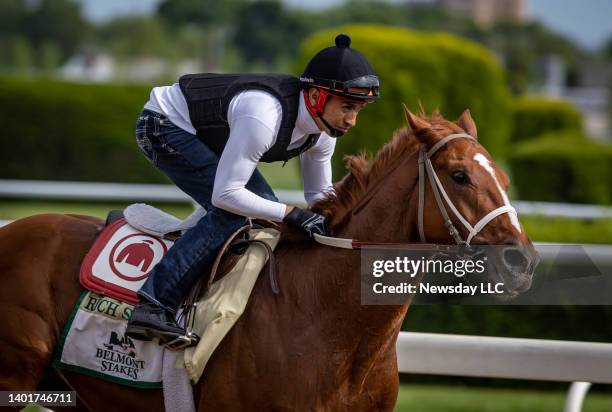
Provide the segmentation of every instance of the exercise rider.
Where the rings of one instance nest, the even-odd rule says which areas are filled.
[[[182,76],[173,86],[154,87],[136,125],[137,144],[146,158],[207,211],[194,227],[186,231],[153,269],[138,293],[140,300],[129,319],[126,335],[136,339],[147,340],[158,338],[163,345],[185,334],[185,329],[175,321],[175,311],[205,270],[212,262],[226,238],[246,223],[246,217],[272,220],[303,229],[308,236],[326,233],[325,218],[308,210],[280,203],[263,177],[256,169],[258,162],[284,162],[293,157],[300,156],[305,198],[310,205],[325,196],[327,191],[332,190],[331,159],[335,146],[335,138],[342,136],[355,125],[357,114],[367,103],[379,97],[379,81],[371,65],[363,55],[351,48],[349,36],[341,34],[336,37],[334,46],[323,49],[311,59],[300,78],[274,74],[199,74]]]

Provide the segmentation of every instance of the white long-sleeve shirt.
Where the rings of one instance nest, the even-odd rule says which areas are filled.
[[[286,211],[286,205],[265,199],[250,191],[245,187],[263,154],[274,145],[282,119],[282,107],[280,101],[270,93],[260,90],[247,90],[233,97],[228,107],[227,117],[230,128],[228,141],[220,158],[213,187],[212,202],[214,206],[240,215],[277,221],[282,221]],[[336,143],[335,139],[320,131],[306,108],[303,95],[300,95],[298,113],[288,150],[302,145],[310,134],[321,133],[317,143],[308,150],[300,155],[305,199],[310,206],[332,189],[331,159]],[[176,82],[173,86],[155,87],[145,108],[165,115],[174,124],[195,136],[196,132],[190,120],[187,104],[179,86]]]

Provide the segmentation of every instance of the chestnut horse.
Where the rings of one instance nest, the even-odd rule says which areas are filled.
[[[281,295],[272,294],[265,279],[258,279],[245,312],[214,354],[194,391],[197,409],[207,411],[236,410],[393,410],[398,390],[398,376],[395,343],[408,306],[367,306],[360,303],[360,252],[320,245],[287,228],[283,228],[283,236],[275,252]],[[71,310],[82,290],[77,278],[81,261],[103,226],[103,222],[95,218],[71,215],[45,214],[22,219],[0,229],[0,300],[2,307],[0,318],[0,390],[34,390],[41,380]],[[418,242],[418,156],[420,147],[430,148],[449,134],[464,133],[477,137],[476,127],[468,110],[454,123],[435,113],[430,118],[406,111],[409,127],[399,130],[371,161],[360,155],[348,158],[349,173],[335,185],[335,193],[319,202],[313,209],[327,216],[334,236],[380,242]],[[487,151],[474,139],[456,139],[442,147],[431,160],[446,192],[465,219],[472,223],[507,203],[508,178],[492,161]],[[81,408],[96,411],[118,410],[145,411],[163,410],[162,390],[136,389],[61,370],[60,375],[77,393]],[[526,250],[523,271],[500,269],[508,295],[514,295],[528,287],[531,281],[535,253],[525,232],[509,213],[493,218],[471,241],[475,244],[520,245]],[[449,244],[455,243],[445,226],[431,188],[427,185],[425,192],[424,231],[429,242]],[[464,238],[468,235],[452,216]]]

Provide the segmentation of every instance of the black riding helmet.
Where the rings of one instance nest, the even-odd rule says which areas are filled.
[[[331,94],[353,100],[370,101],[379,98],[379,80],[370,64],[365,56],[350,47],[351,39],[347,34],[339,34],[335,39],[335,46],[326,48],[317,53],[309,62],[300,78],[303,87],[313,86],[325,89]]]
[[[317,53],[309,62],[300,78],[301,85],[304,90],[306,106],[311,115],[319,118],[329,130],[332,137],[340,137],[345,133],[334,128],[323,118],[324,107],[328,96],[333,95],[344,99],[362,102],[372,101],[379,98],[379,80],[367,59],[360,53],[350,48],[351,40],[347,34],[339,34],[335,40],[336,46],[326,48]],[[315,105],[311,104],[307,96],[307,90],[311,87],[315,87],[320,91]]]

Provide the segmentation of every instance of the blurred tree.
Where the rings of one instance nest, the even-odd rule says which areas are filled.
[[[612,63],[612,36],[610,36],[602,48],[601,53],[604,59]],[[608,104],[608,112],[609,124],[612,125],[612,97],[611,98]],[[608,86],[608,96],[612,96],[612,78],[610,78]]]
[[[502,61],[508,73],[507,82],[515,94],[522,93],[532,84],[536,83],[540,80],[536,68],[540,56],[557,55],[562,58],[567,68],[567,77],[571,78],[574,68],[582,58],[582,53],[578,47],[565,37],[551,31],[539,23],[535,22],[526,23],[500,22],[489,28],[480,27],[468,18],[457,13],[450,13],[434,4],[392,3],[381,0],[372,1],[358,0],[350,0],[345,3],[320,13],[313,21],[320,27],[331,27],[352,22],[377,23],[388,25],[408,27],[425,31],[446,31],[468,38],[484,45],[493,50]]]
[[[207,51],[207,42],[208,42],[206,30],[202,28],[194,26],[183,26],[174,32],[172,42],[176,53],[183,57],[192,58],[202,60],[205,58]]]
[[[503,63],[508,73],[507,82],[513,92],[519,94],[527,90],[531,85],[539,83],[538,61],[541,56],[556,55],[561,57],[566,67],[567,82],[571,81],[576,66],[581,60],[583,53],[578,47],[565,37],[551,31],[539,23],[535,22],[524,23],[500,22],[489,28],[480,27],[467,17],[454,13],[450,13],[434,4],[392,3],[381,0],[370,1],[362,0],[350,0],[343,4],[317,13],[309,19],[308,34],[317,29],[333,27],[354,22],[373,23],[414,28],[423,31],[446,31],[468,38],[484,45],[491,49]]]
[[[607,40],[602,48],[601,52],[602,56],[612,62],[612,36],[610,36]]]
[[[112,51],[113,55],[120,60],[130,58],[148,56],[156,56],[168,58],[176,57],[178,53],[178,49],[181,43],[172,41],[172,36],[168,33],[163,23],[158,19],[153,17],[129,16],[114,19],[98,27],[96,31],[97,43],[101,48]]]
[[[247,0],[226,0],[222,2],[213,0],[164,0],[159,4],[156,15],[160,18],[172,28],[177,28],[185,24],[201,25],[205,27],[212,25],[223,26],[231,23],[235,20],[242,5]]]
[[[24,37],[18,36],[8,37],[8,42],[6,50],[5,49],[7,60],[7,67],[17,74],[24,76],[30,75],[32,70],[33,62],[33,54],[34,54],[29,42]]]
[[[294,59],[297,55],[297,49],[303,39],[316,25],[308,26],[308,13],[288,11],[279,0],[264,0],[245,4],[237,20],[233,41],[247,63],[262,63],[273,64],[284,57]]]
[[[198,33],[198,41],[195,49],[191,50],[187,55],[191,57],[199,57],[207,70],[214,71],[222,69],[228,34],[228,28],[233,26],[240,13],[241,8],[248,0],[227,0],[222,2],[211,0],[163,0],[158,7],[156,14],[167,26],[172,33],[185,33],[186,28],[190,39],[194,38],[193,34]]]
[[[39,52],[44,43],[52,43],[56,44],[63,58],[66,58],[75,52],[80,45],[79,40],[85,35],[89,28],[87,24],[82,16],[79,4],[74,1],[68,0],[38,0],[36,1],[25,1],[27,11],[20,32],[24,34],[29,40],[34,48]]]
[[[47,41],[43,43],[40,49],[39,66],[42,72],[46,75],[52,75],[55,69],[60,65],[61,59],[61,53],[58,47],[55,43]]]
[[[508,73],[508,81],[512,91],[516,94],[524,93],[530,84],[539,83],[538,73],[536,69],[539,57],[554,55],[560,56],[567,68],[566,76],[570,76],[584,54],[575,44],[565,37],[551,31],[541,24],[536,22],[525,23],[499,22],[487,30],[477,29],[471,29],[459,34],[485,45],[496,52],[503,60]]]
[[[18,35],[23,26],[27,11],[26,5],[25,1],[7,0],[0,0],[0,10],[3,10],[0,14],[0,36],[14,35]]]
[[[80,46],[82,38],[87,35],[89,27],[81,15],[80,6],[73,0],[0,0],[0,43],[4,52],[0,54],[2,59],[2,66],[10,66],[22,70],[26,64],[29,70],[34,66],[43,67],[49,69],[49,64],[57,65],[72,54]]]
[[[420,30],[439,30],[443,27],[448,31],[457,32],[466,28],[475,28],[474,24],[467,18],[450,14],[444,9],[437,7],[433,4],[397,4],[382,0],[350,0],[345,3],[323,12],[317,20],[322,21],[324,27],[358,22],[402,26]]]

